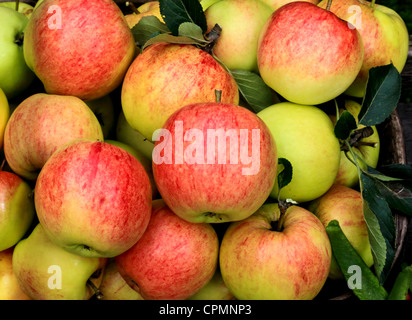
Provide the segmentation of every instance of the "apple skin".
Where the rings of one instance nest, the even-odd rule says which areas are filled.
[[[373,67],[389,64],[391,61],[401,74],[407,60],[409,45],[409,34],[407,29],[405,23],[397,12],[381,4],[376,4],[372,7],[370,1],[362,0],[333,0],[330,10],[340,18],[353,24],[359,32],[362,38],[364,46],[364,57],[362,66],[354,82],[345,92],[345,94],[356,97],[362,97],[364,96],[369,70]],[[326,8],[327,0],[323,0],[317,5],[322,8]]]
[[[131,127],[127,121],[122,110],[120,110],[116,126],[116,140],[127,144],[134,148],[141,153],[151,161],[152,159],[152,153],[154,148],[154,144],[151,140],[147,139],[139,132]]]
[[[311,202],[308,207],[308,210],[314,213],[326,227],[331,220],[338,220],[342,230],[349,241],[368,267],[373,266],[373,258],[366,223],[363,214],[363,204],[362,197],[360,192],[342,185],[334,184],[323,196]],[[334,279],[344,279],[343,275],[333,255],[332,256],[329,278]]]
[[[3,90],[0,87],[0,149],[4,148],[3,147],[4,139],[4,134],[6,126],[10,116],[10,108],[7,97],[6,96]]]
[[[224,282],[236,298],[242,300],[309,300],[314,298],[320,291],[328,277],[331,259],[331,246],[325,228],[317,217],[302,207],[292,206],[287,209],[281,231],[272,230],[272,222],[278,221],[280,214],[277,204],[265,204],[254,214],[248,218],[241,221],[231,223],[225,233],[221,243],[219,264]]]
[[[159,1],[150,1],[140,5],[137,9],[138,13],[127,14],[126,13],[125,18],[130,28],[133,28],[141,19],[142,18],[146,16],[154,16],[158,18],[163,24],[165,22],[164,21],[161,15],[160,10]]]
[[[281,7],[282,6],[288,3],[298,1],[304,1],[312,3],[316,5],[319,3],[319,0],[259,0],[270,6],[271,6],[272,10],[275,11]]]
[[[215,89],[222,90],[221,102],[239,104],[239,93],[237,85],[233,77],[208,53],[192,45],[183,45],[163,43],[156,43],[145,49],[133,62],[127,72],[123,83],[121,95],[122,110],[127,121],[131,127],[138,131],[147,139],[153,141],[153,132],[157,129],[161,128],[170,115],[175,111],[188,104],[202,102],[216,102]]]
[[[247,109],[236,105],[221,103],[198,103],[188,105],[175,112],[166,122],[163,129],[170,132],[170,141],[161,138],[156,142],[153,152],[153,174],[159,193],[172,211],[182,218],[192,222],[220,223],[244,219],[254,213],[267,199],[273,187],[277,170],[277,157],[276,144],[268,128],[260,118]],[[235,130],[238,141],[238,153],[240,157],[236,163],[230,159],[230,150],[226,154],[224,160],[219,160],[223,147],[218,141],[215,147],[216,152],[209,161],[209,151],[207,146],[208,130]],[[204,150],[191,153],[204,160],[204,164],[197,160],[192,164],[187,159],[187,148],[194,144],[191,140],[183,141],[180,148],[180,140],[192,130],[199,130],[205,142]],[[154,154],[161,154],[166,145],[170,146],[173,157],[171,164],[159,161]],[[250,164],[243,164],[242,155],[247,147],[248,156],[252,153]],[[247,131],[247,142],[239,138],[241,129]],[[259,141],[255,142],[252,136],[254,130],[258,130]],[[176,125],[180,120],[183,124],[181,138],[179,133],[180,129]],[[229,150],[230,142],[224,151]],[[255,163],[260,163],[258,168]],[[183,159],[179,160],[180,154]]]
[[[127,70],[134,57],[136,49],[132,33],[120,9],[113,0],[90,0],[85,1],[71,0],[44,0],[33,12],[25,31],[25,40],[23,46],[25,59],[29,67],[42,82],[47,93],[76,96],[84,100],[92,100],[105,96],[120,85]],[[60,8],[56,12],[48,13],[50,6],[58,6],[53,8]],[[59,26],[59,11],[61,15],[61,22]]]
[[[104,142],[85,140],[74,140],[56,151],[49,159],[41,171],[37,179],[35,189],[35,204],[37,215],[48,237],[55,243],[70,252],[89,257],[113,257],[129,249],[143,234],[149,222],[151,211],[152,192],[149,179],[143,167],[135,157],[120,147]]]
[[[201,223],[192,223],[182,219],[169,209],[162,199],[153,200],[153,209],[148,228],[139,241],[129,250],[115,258],[118,270],[128,284],[146,300],[180,300],[189,298],[212,278],[216,270],[218,258],[219,244],[217,235],[211,224]]]
[[[83,101],[76,97],[55,95],[42,93],[38,93],[31,96],[18,105],[11,115],[6,127],[4,137],[4,151],[7,162],[13,171],[26,179],[34,181],[37,177],[39,172],[51,155],[61,146],[73,140],[79,139],[104,140],[102,129],[95,115]]]
[[[276,142],[278,155],[279,158],[286,158],[291,164],[293,168],[292,179],[290,183],[281,189],[280,194],[280,200],[292,199],[298,202],[305,202],[313,200],[326,192],[334,182],[339,168],[341,155],[339,140],[335,137],[333,123],[327,114],[319,108],[315,106],[300,105],[289,102],[282,102],[268,107],[257,114],[266,124]],[[276,182],[270,196],[276,199],[278,198],[278,187]]]
[[[7,249],[13,246],[22,239],[31,226],[31,224],[35,216],[35,210],[32,189],[28,183],[12,172],[4,171],[0,171],[0,251]]]
[[[367,165],[373,168],[376,168],[379,160],[380,150],[380,140],[379,133],[376,126],[371,126],[373,133],[372,135],[361,140],[361,143],[373,143],[375,146],[365,145],[353,146],[351,150],[365,161]],[[350,159],[354,159],[349,151],[346,155],[344,151],[341,151],[341,157],[339,169],[334,183],[346,186],[353,189],[359,185],[359,176],[357,168],[347,157],[348,154]],[[358,122],[358,115],[362,105],[352,100],[348,99],[345,102],[345,109],[351,113]],[[362,168],[366,168],[363,162],[360,159],[358,162]],[[366,126],[363,125],[358,125],[358,130]],[[330,118],[334,121],[335,116]]]
[[[103,258],[96,258],[84,257],[68,252],[60,247],[55,245],[47,236],[41,224],[37,224],[30,235],[26,238],[22,240],[15,246],[12,259],[13,271],[22,290],[25,294],[34,300],[89,300],[95,293],[93,289],[86,284],[89,278],[97,288],[100,284],[107,259]],[[61,282],[61,289],[53,288],[49,288],[49,279],[53,276],[53,272],[48,272],[50,266],[57,266],[60,268]]]
[[[114,258],[108,260],[108,262],[105,268],[101,283],[99,289],[103,296],[101,300],[143,300],[140,294],[129,286],[119,272]]]
[[[208,282],[192,296],[187,300],[237,300],[229,290],[224,282],[221,274],[219,268],[218,268],[215,273],[211,280]]]
[[[221,0],[209,7],[205,12],[209,32],[217,23],[223,29],[213,49],[214,55],[226,65],[230,69],[241,69],[258,73],[257,58],[257,45],[260,32],[265,22],[273,12],[272,8],[260,1],[252,0]]]
[[[288,101],[306,105],[314,105],[323,103],[333,99],[341,94],[352,84],[360,70],[363,59],[363,45],[361,37],[356,29],[351,29],[346,22],[341,20],[332,13],[308,2],[299,1],[286,4],[274,12],[263,27],[259,37],[257,57],[260,75],[266,84]]]
[[[0,6],[0,61],[0,87],[4,92],[9,100],[16,97],[30,86],[34,79],[35,75],[26,64],[23,51],[23,44],[19,41],[15,42],[19,38],[19,34],[24,31],[29,20],[25,15],[10,8],[2,6]]]
[[[13,272],[12,259],[14,248],[15,247],[11,247],[5,250],[0,251],[0,300],[33,300],[23,292]]]

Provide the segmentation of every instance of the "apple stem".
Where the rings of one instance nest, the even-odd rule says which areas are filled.
[[[3,171],[6,161],[5,157],[2,162],[0,167],[0,171]]]
[[[215,92],[215,98],[217,103],[221,103],[222,90],[218,89],[216,89]]]
[[[18,11],[19,9],[19,0],[16,0],[16,4],[15,11]]]
[[[93,290],[95,294],[97,299],[100,300],[104,299],[103,298],[103,294],[102,293],[89,278],[87,281],[87,283]]]
[[[328,0],[326,8],[327,11],[331,11],[330,10],[332,4],[332,0]]]
[[[294,204],[284,200],[278,200],[278,203],[280,211],[280,215],[277,226],[277,231],[281,231],[283,227],[284,219],[285,221],[286,212],[289,207],[293,205]]]
[[[137,14],[141,14],[140,13],[132,2],[127,1],[126,4],[125,2],[126,7],[130,7],[133,12]]]
[[[375,1],[377,0],[371,0],[371,5],[369,6],[373,9],[375,6]]]

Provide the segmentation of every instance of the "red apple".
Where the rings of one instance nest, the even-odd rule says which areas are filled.
[[[324,226],[317,217],[307,210],[298,206],[291,206],[286,210],[282,227],[278,230],[276,224],[279,219],[280,213],[277,204],[266,204],[250,217],[241,221],[231,223],[224,235],[220,249],[220,267],[223,279],[228,288],[237,299],[266,300],[309,300],[317,296],[327,279],[331,260],[331,245]]]
[[[182,218],[192,222],[223,222],[241,220],[253,214],[267,199],[274,185],[277,169],[277,154],[276,145],[268,128],[258,116],[247,109],[236,105],[220,103],[198,103],[188,105],[175,112],[167,121],[162,129],[154,133],[158,137],[153,150],[153,175],[160,194],[172,211]]]
[[[28,65],[43,83],[47,93],[76,96],[86,100],[96,99],[104,96],[120,85],[127,70],[135,55],[136,48],[133,36],[121,10],[113,0],[44,0],[33,12],[25,30],[25,34],[23,47],[25,59]]]
[[[307,105],[312,105],[326,102],[343,93],[354,81],[361,67],[363,60],[363,47],[362,40],[356,29],[350,27],[346,22],[339,19],[336,15],[309,2],[298,1],[284,5],[273,13],[264,26],[260,34],[257,57],[259,70],[261,77],[272,89],[291,102]]]
[[[117,146],[103,142],[98,142],[87,140],[75,140],[55,152],[49,159],[39,174],[35,188],[35,205],[38,217],[48,237],[56,244],[73,253],[91,257],[113,257],[129,249],[141,237],[149,222],[151,210],[152,193],[149,179],[145,170],[138,160],[127,151]]]
[[[231,75],[208,53],[192,45],[182,45],[163,43],[157,43],[146,48],[134,61],[127,72],[123,83],[121,95],[122,108],[126,119],[132,128],[138,131],[148,140],[153,140],[153,132],[157,129],[161,128],[169,116],[175,111],[187,104],[201,102],[216,102],[215,93],[216,89],[222,90],[221,102],[238,104],[239,100],[239,94],[237,84]]]
[[[217,235],[211,224],[193,223],[181,219],[166,206],[163,200],[154,200],[151,219],[146,231],[138,242],[126,252],[116,257],[117,268],[128,284],[142,295],[145,300],[167,300],[187,299],[207,283],[213,276],[216,270],[218,258],[219,244]]]
[[[6,126],[4,138],[4,148],[5,156],[10,167],[14,172],[27,179],[34,180],[37,178],[39,172],[45,163],[49,158],[58,148],[71,141],[77,139],[103,140],[104,138],[101,126],[98,120],[87,104],[77,97],[55,95],[40,93],[31,96],[23,101],[13,112]]]

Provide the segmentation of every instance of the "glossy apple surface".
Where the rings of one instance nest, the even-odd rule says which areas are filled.
[[[58,245],[73,253],[89,257],[113,257],[125,251],[135,244],[144,232],[150,220],[152,195],[149,179],[145,170],[138,160],[128,152],[117,146],[108,143],[85,140],[75,140],[54,153],[47,162],[38,176],[35,188],[35,204],[38,217],[48,237]]]
[[[340,95],[352,84],[360,70],[363,60],[363,45],[361,36],[356,29],[350,28],[346,22],[339,19],[336,15],[309,2],[297,1],[284,5],[273,13],[266,23],[261,32],[258,47],[257,59],[260,75],[267,85],[287,100],[296,103],[308,105],[314,105],[326,102]]]

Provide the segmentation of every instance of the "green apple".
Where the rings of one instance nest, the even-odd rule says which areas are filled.
[[[9,110],[11,109],[6,96],[2,89],[0,87],[0,148],[3,148],[4,136],[5,129],[10,116],[11,111]]]
[[[34,7],[27,3],[23,2],[20,1],[19,4],[18,8],[18,12],[22,13],[24,15],[28,18],[30,18],[33,11]],[[14,10],[16,9],[16,1],[11,1],[7,2],[0,2],[0,6],[2,6],[10,8]]]
[[[19,284],[24,293],[35,300],[86,300],[91,298],[95,293],[93,286],[97,287],[100,285],[104,269],[107,259],[103,258],[96,258],[84,257],[70,253],[55,244],[47,237],[41,224],[38,224],[27,238],[23,239],[15,246],[13,254],[13,270]],[[92,287],[88,284],[92,282]]]
[[[130,153],[141,163],[145,170],[149,178],[151,184],[152,190],[152,195],[153,199],[155,197],[157,193],[157,189],[156,184],[154,180],[152,168],[152,162],[144,155],[142,153],[131,146],[125,143],[119,141],[113,140],[105,140],[106,143],[112,144],[122,148]]]
[[[10,8],[2,6],[0,6],[0,87],[6,95],[8,99],[12,99],[29,87],[35,77],[34,73],[30,70],[25,61],[23,51],[23,35],[27,24],[29,20],[25,15]]]
[[[115,127],[116,122],[115,109],[113,101],[110,95],[105,96],[97,99],[91,100],[86,100],[85,102],[93,112],[97,118],[101,126],[103,132],[104,140],[110,137]]]
[[[13,246],[24,237],[24,236],[29,229],[35,216],[35,210],[33,196],[33,191],[29,184],[13,172],[4,171],[0,171],[0,251],[4,250]]]
[[[257,59],[257,50],[258,38],[261,30],[266,21],[273,12],[272,8],[259,0],[221,0],[207,8],[205,14],[209,32],[217,23],[222,29],[221,33],[213,49],[213,54],[230,69],[241,69],[249,71],[258,72]]]
[[[200,0],[200,3],[202,7],[203,11],[206,11],[209,7],[215,3],[221,1],[219,0]]]
[[[132,128],[127,121],[122,110],[121,110],[117,120],[116,129],[116,140],[123,142],[131,146],[140,152],[146,157],[152,161],[152,153],[154,148],[154,144],[151,140],[147,139],[138,131]]]
[[[331,220],[338,220],[342,230],[349,241],[368,267],[373,266],[373,258],[369,238],[368,231],[363,214],[363,203],[362,196],[360,192],[342,185],[334,184],[324,195],[310,203],[307,209],[314,213],[326,227]],[[330,270],[329,277],[332,279],[343,279],[343,275],[333,255]]]
[[[11,115],[6,127],[4,138],[4,149],[6,160],[14,172],[27,179],[32,180],[36,179],[40,170],[52,154],[60,147],[73,140],[79,139],[104,140],[102,129],[96,117],[84,101],[74,96],[54,95],[42,93],[38,93],[29,97],[22,102],[18,106]]]
[[[288,208],[281,218],[278,204],[264,204],[256,213],[244,220],[231,223],[225,233],[221,242],[219,263],[223,279],[228,288],[238,300],[307,300],[315,298],[322,288],[328,277],[332,253],[329,239],[324,226],[318,218],[306,209],[294,205]],[[279,219],[284,221],[279,229]]]
[[[401,74],[408,58],[409,40],[409,33],[403,20],[399,14],[393,10],[381,4],[364,0],[333,0],[330,11],[339,17],[358,30],[364,44],[364,59],[360,70],[356,78],[349,88],[344,93],[356,97],[363,97],[365,91],[369,70],[373,67],[393,63]],[[326,8],[328,1],[324,0],[317,5],[322,8]]]
[[[270,106],[257,114],[266,124],[270,130],[276,143],[279,158],[286,158],[291,164],[293,168],[293,174],[291,182],[286,186],[280,190],[280,199],[284,200],[288,198],[298,202],[303,202],[310,201],[324,194],[331,186],[336,178],[339,167],[341,154],[339,141],[334,134],[334,127],[332,122],[328,115],[322,110],[315,106],[300,105],[289,102],[283,102]],[[278,198],[278,186],[276,182],[270,196]]]
[[[363,61],[363,46],[362,39],[358,31],[352,28],[344,21],[331,12],[321,8],[312,3],[303,1],[296,1],[287,4],[274,11],[263,27],[259,38],[257,57],[260,75],[266,84],[288,101],[308,105],[317,105],[333,99],[340,95],[352,84],[359,72]]]
[[[31,300],[31,298],[24,293],[20,287],[20,286],[13,271],[12,260],[13,253],[14,247],[9,248],[0,252],[0,300]]]
[[[367,169],[363,161],[369,166],[375,169],[379,161],[380,147],[380,140],[378,131],[376,126],[372,126],[373,134],[358,141],[352,146],[352,149],[356,155],[360,157],[358,163],[361,167]],[[353,162],[353,155],[349,152],[341,151],[341,157],[339,169],[334,183],[344,185],[351,188],[359,186],[359,177],[357,168]],[[358,115],[361,108],[360,104],[352,100],[345,100],[345,109],[348,110],[358,121]],[[361,129],[366,126],[359,125],[357,129]],[[333,121],[335,117],[331,117]]]
[[[229,290],[224,282],[219,268],[217,268],[216,272],[210,281],[206,283],[203,287],[187,300],[234,300],[236,299],[232,293]]]
[[[116,263],[114,259],[109,259],[109,260],[105,268],[101,283],[99,289],[102,295],[102,300],[144,300],[139,293],[130,287],[118,271]]]

